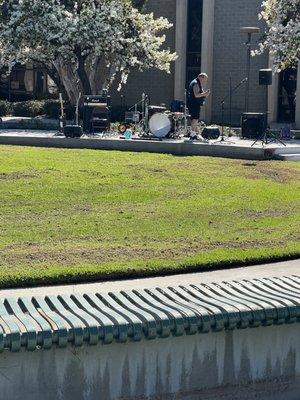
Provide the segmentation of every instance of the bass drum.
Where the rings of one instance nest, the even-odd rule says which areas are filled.
[[[160,138],[164,138],[168,136],[171,131],[172,123],[171,119],[167,114],[161,113],[156,113],[150,118],[149,123],[149,129],[150,131],[155,137]]]

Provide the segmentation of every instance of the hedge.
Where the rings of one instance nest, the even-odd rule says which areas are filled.
[[[0,117],[10,115],[21,117],[32,117],[43,116],[54,119],[58,119],[60,115],[60,103],[58,100],[50,99],[45,100],[33,100],[18,102],[9,103],[8,101],[0,100]],[[116,105],[111,107],[111,121],[114,122],[118,121],[123,121],[124,117],[124,107]],[[73,120],[75,117],[75,107],[65,102],[64,111],[66,115],[67,120]],[[83,113],[81,108],[80,113],[80,117],[83,118]]]
[[[9,114],[10,114],[11,104],[9,102],[4,100],[0,100],[0,117],[5,116]]]

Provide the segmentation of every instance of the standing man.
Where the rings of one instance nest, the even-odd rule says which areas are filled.
[[[191,116],[191,130],[190,139],[193,140],[197,139],[197,128],[200,116],[200,108],[204,105],[206,97],[210,94],[210,89],[204,91],[203,87],[207,84],[208,76],[206,73],[200,73],[197,78],[193,80],[190,84],[188,89],[187,100],[187,105],[189,112]]]

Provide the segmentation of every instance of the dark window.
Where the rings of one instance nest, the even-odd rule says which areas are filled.
[[[187,63],[186,68],[187,74],[186,78],[187,80],[187,84],[199,74],[201,69],[202,27],[203,0],[188,0],[188,12],[187,35]]]
[[[14,91],[14,90],[19,91],[26,91],[25,82],[25,74],[26,70],[25,67],[21,67],[17,66],[14,68],[13,68],[10,76],[10,80],[11,90]]]
[[[288,68],[280,73],[279,77],[278,108],[278,122],[295,122],[295,104],[296,98],[297,76],[297,68]]]

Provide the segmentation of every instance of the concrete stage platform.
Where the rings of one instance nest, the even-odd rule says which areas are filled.
[[[132,140],[127,140],[121,139],[117,136],[101,137],[100,135],[78,138],[66,138],[54,131],[0,130],[0,144],[30,146],[44,147],[88,149],[111,150],[141,152],[162,153],[178,155],[197,156],[209,156],[239,159],[259,160],[272,159],[276,159],[296,161],[300,160],[300,140],[290,140],[286,142],[286,148],[278,142],[265,145],[259,142],[252,147],[253,140],[243,140],[237,137],[228,138],[223,142],[219,140],[212,140],[208,143],[203,143],[199,141],[190,141],[185,138],[179,139],[165,139],[161,140],[136,138]]]

